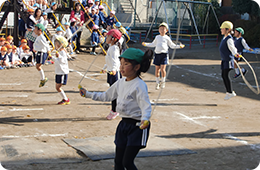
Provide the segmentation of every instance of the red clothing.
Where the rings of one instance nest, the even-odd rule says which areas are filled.
[[[84,13],[81,9],[80,13],[80,17],[81,23],[84,23],[85,22]],[[71,11],[70,20],[73,19],[71,18],[77,19],[74,17],[75,11],[73,10]]]

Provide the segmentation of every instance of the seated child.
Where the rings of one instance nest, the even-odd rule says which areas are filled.
[[[5,43],[6,39],[3,37],[1,37],[0,40],[0,47],[3,47]]]
[[[16,67],[21,67],[22,62],[19,57],[17,51],[17,47],[14,45],[12,49],[12,63],[11,64]]]
[[[0,70],[1,69],[5,68],[4,63],[5,58],[6,58],[7,49],[4,45],[3,47],[1,47],[0,61],[0,66],[1,66]]]
[[[33,54],[30,50],[30,47],[27,45],[25,45],[22,47],[23,51],[20,56],[20,57],[23,63],[24,61],[25,65],[26,66],[31,66],[32,64]]]
[[[111,11],[110,14],[106,19],[107,29],[108,31],[114,28],[113,27],[113,26],[116,22],[116,20],[114,16],[115,15],[115,11]]]
[[[13,45],[13,38],[10,34],[6,39],[9,43],[11,45]]]
[[[53,15],[55,10],[57,9],[57,5],[56,2],[52,2],[50,8],[49,8],[43,12],[46,12],[47,13],[47,17],[50,24],[55,28],[57,28],[55,27],[59,24],[58,23]],[[54,23],[51,23],[51,19],[53,22]]]
[[[22,39],[21,42],[21,44],[17,50],[17,53],[20,59],[21,59],[21,54],[23,51],[23,46],[27,45],[27,40],[26,39]]]

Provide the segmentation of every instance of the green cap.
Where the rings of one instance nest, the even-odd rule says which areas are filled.
[[[120,57],[132,60],[135,60],[139,63],[141,63],[143,59],[144,53],[142,50],[134,48],[128,48]]]
[[[37,27],[41,30],[44,31],[45,29],[44,25],[40,23],[36,24],[35,27]]]
[[[244,30],[240,27],[237,27],[239,28],[234,29],[243,35],[244,34]]]

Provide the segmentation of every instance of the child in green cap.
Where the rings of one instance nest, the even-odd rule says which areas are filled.
[[[40,23],[39,23],[35,25],[35,27],[34,31],[37,36],[37,37],[33,45],[33,52],[35,52],[36,64],[36,68],[39,72],[41,77],[41,79],[39,87],[43,87],[48,80],[48,79],[49,78],[45,77],[44,72],[41,66],[45,63],[45,61],[50,53],[50,51],[49,42],[48,42],[43,34],[43,32],[45,29],[45,27]]]
[[[139,49],[132,48],[128,48],[120,57],[120,71],[124,78],[120,79],[113,84],[106,92],[90,92],[85,89],[84,88],[80,89],[80,94],[85,96],[87,98],[91,98],[92,100],[103,101],[111,101],[117,98],[117,111],[122,119],[117,127],[115,138],[116,151],[115,152],[115,169],[137,169],[134,163],[134,160],[140,149],[145,148],[148,139],[150,127],[149,119],[150,119],[152,110],[150,101],[149,99],[147,86],[141,78],[141,73],[147,72],[150,67],[151,62],[153,55],[153,51],[148,49],[145,53]]]
[[[235,29],[234,38],[234,42],[236,49],[237,47],[237,52],[241,55],[243,55],[243,49],[250,50],[248,51],[252,51],[254,50],[250,48],[243,37],[241,36],[244,34],[244,30],[240,27],[239,27]],[[241,76],[241,74],[237,65],[235,64],[234,63],[235,73],[234,78],[237,78]],[[241,69],[244,76],[248,71],[245,69],[241,67]],[[241,61],[241,58],[235,58],[237,57],[233,58],[238,62]]]

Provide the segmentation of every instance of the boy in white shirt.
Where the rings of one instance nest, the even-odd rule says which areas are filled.
[[[70,23],[66,22],[65,25],[65,29],[66,29],[64,37],[68,39],[68,45],[70,49],[71,53],[70,51],[70,55],[73,55],[74,54],[72,46],[72,39],[71,39],[73,34],[72,33],[70,27]]]
[[[36,35],[38,35],[33,45],[33,50],[36,54],[36,69],[39,71],[41,79],[39,87],[43,87],[48,80],[48,79],[49,78],[45,77],[43,69],[41,67],[43,63],[44,65],[46,58],[47,60],[48,55],[50,52],[49,42],[48,42],[43,34],[43,32],[45,29],[45,27],[40,23],[39,23],[35,25],[35,27],[34,31]]]
[[[166,66],[168,63],[168,47],[173,48],[171,49],[178,48],[184,48],[184,45],[178,45],[174,44],[168,35],[166,35],[167,31],[168,31],[168,27],[167,23],[164,22],[159,25],[159,31],[160,35],[157,35],[153,41],[152,43],[147,43],[143,42],[142,45],[144,46],[151,47],[155,47],[155,51],[154,49],[155,55],[153,63],[154,64],[155,64],[156,88],[154,89],[158,90],[161,86],[162,89],[165,88],[166,74]],[[161,72],[162,79],[160,84],[160,71]]]
[[[56,28],[56,35],[55,33],[52,37],[52,43],[54,44],[55,39],[60,36],[63,36],[64,35],[64,31],[63,30],[60,26]]]
[[[63,37],[60,36],[56,38],[54,42],[55,46],[56,51],[57,49],[56,55],[57,56],[53,58],[55,62],[55,72],[56,76],[55,79],[56,85],[56,89],[60,94],[62,96],[62,100],[56,104],[61,105],[66,105],[70,104],[70,100],[67,97],[64,91],[61,89],[62,85],[66,85],[68,77],[69,69],[68,65],[67,56],[65,49],[68,45],[68,44],[67,40]]]

